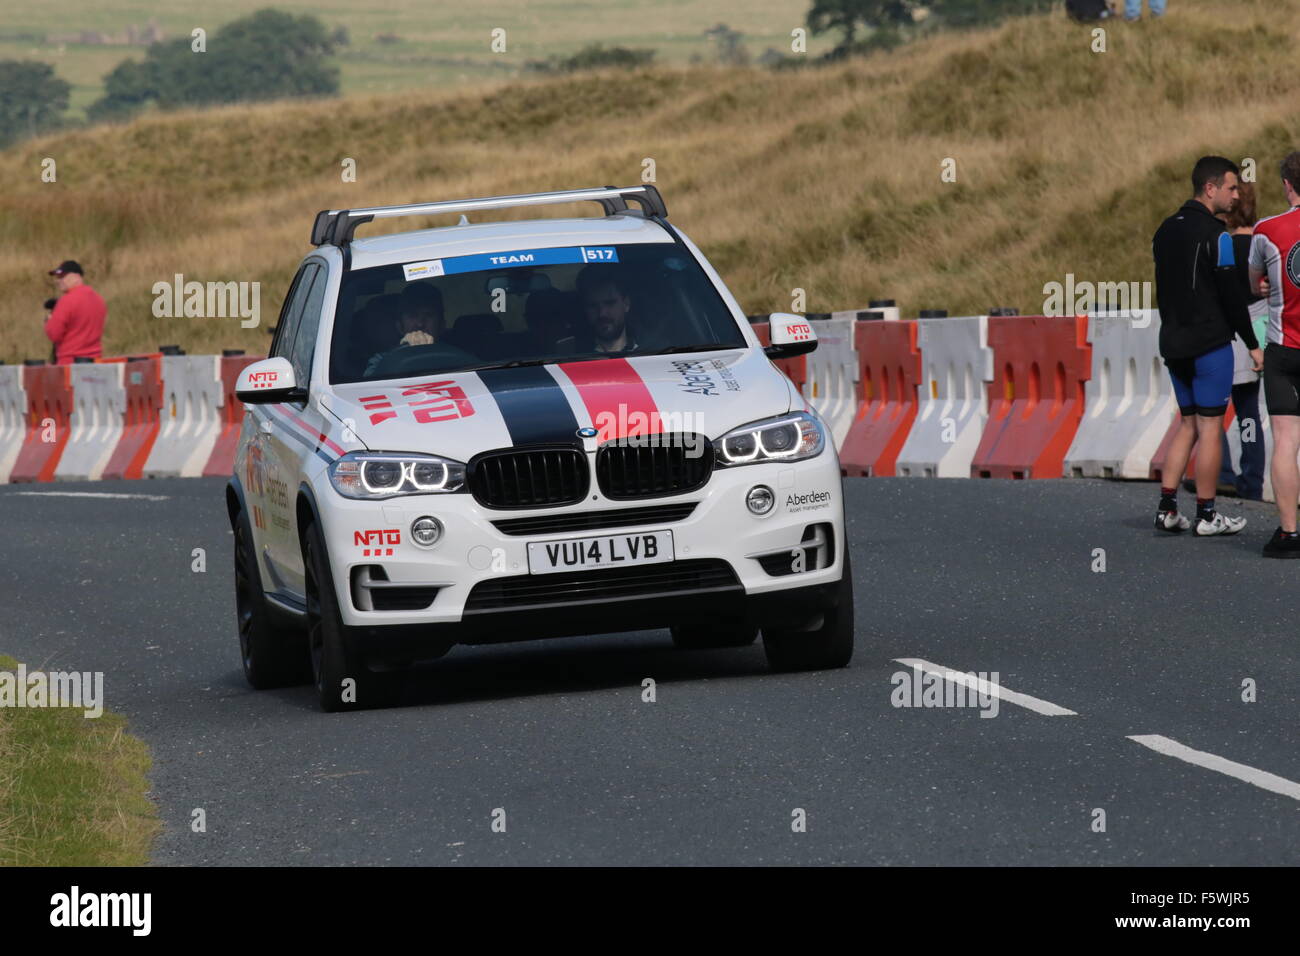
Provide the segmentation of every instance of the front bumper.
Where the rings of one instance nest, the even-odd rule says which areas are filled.
[[[440,630],[462,642],[474,642],[659,627],[700,616],[736,616],[764,606],[772,614],[787,604],[797,612],[823,604],[841,574],[844,545],[841,481],[837,456],[830,447],[817,458],[793,464],[769,463],[717,470],[704,488],[683,495],[634,501],[608,501],[593,487],[585,502],[561,508],[502,512],[482,507],[468,494],[409,496],[375,502],[346,499],[336,494],[323,475],[315,491],[344,625],[364,629],[459,624]],[[704,586],[674,593],[613,595],[606,590],[587,598],[582,588],[566,587],[561,575],[529,575],[527,544],[617,533],[671,529],[676,561],[643,568],[685,572],[697,566],[713,569],[700,579]],[[499,530],[492,522],[515,518],[641,508],[694,501],[694,512],[681,520],[574,532],[514,535]],[[757,557],[796,550],[814,525],[830,526],[833,542],[820,566],[795,573],[770,574]],[[356,599],[358,574],[394,589],[437,588],[428,608],[395,610],[362,610],[369,601]],[[475,585],[496,581],[486,589],[529,587],[541,596],[528,605],[489,607],[482,588],[467,609]],[[414,545],[408,532],[414,519],[435,516],[446,530],[432,549]],[[774,491],[777,503],[767,515],[756,517],[745,508],[746,493],[760,483]],[[726,567],[732,576],[711,573]],[[594,569],[589,575],[612,574]]]

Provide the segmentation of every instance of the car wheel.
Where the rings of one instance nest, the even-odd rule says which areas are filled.
[[[360,655],[356,654],[349,639],[349,629],[343,624],[329,567],[327,552],[319,527],[313,521],[303,532],[303,554],[305,573],[309,650],[314,681],[321,710],[329,712],[387,706],[395,702],[400,693],[403,674],[399,671],[378,673],[369,669]]]
[[[246,512],[241,511],[235,523],[234,536],[234,569],[237,624],[243,670],[247,681],[253,688],[261,690],[309,683],[311,675],[304,636],[301,630],[284,627],[272,618],[266,602],[258,568],[251,530]]]
[[[742,647],[752,645],[759,634],[757,626],[746,626],[743,622],[720,621],[704,621],[671,627],[672,640],[676,648],[684,650],[693,650]]]
[[[776,671],[791,671],[828,669],[846,666],[852,657],[854,640],[853,590],[850,559],[846,547],[842,576],[837,589],[837,600],[835,606],[824,611],[820,625],[812,630],[792,631],[763,630],[763,643],[769,666]]]

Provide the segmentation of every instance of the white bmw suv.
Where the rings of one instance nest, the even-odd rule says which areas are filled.
[[[655,186],[592,189],[406,206],[322,211],[279,318],[269,357],[245,368],[235,388],[247,409],[226,502],[234,536],[238,627],[245,677],[257,689],[314,680],[323,710],[391,703],[406,665],[439,657],[456,645],[668,627],[679,648],[743,647],[761,635],[770,666],[781,670],[843,667],[853,654],[853,605],[838,459],[823,422],[771,360],[815,349],[815,334],[800,315],[773,314],[765,348],[723,282],[693,244],[671,225]],[[587,201],[601,204],[603,217],[469,223],[466,216],[480,211]],[[374,219],[461,213],[459,225],[354,240],[356,226]]]

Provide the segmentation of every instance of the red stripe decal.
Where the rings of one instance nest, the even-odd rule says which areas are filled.
[[[662,425],[657,407],[647,386],[625,358],[582,362],[564,363],[559,366],[577,389],[591,418],[593,426],[598,429],[598,441],[603,443],[609,440],[662,432]]]
[[[340,456],[346,454],[345,450],[335,443],[326,435],[320,432],[299,417],[279,406],[274,407],[289,420],[295,423],[303,429],[321,445],[330,449]]]

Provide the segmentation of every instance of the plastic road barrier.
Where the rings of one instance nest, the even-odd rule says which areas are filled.
[[[161,374],[161,356],[149,355],[117,360],[123,363],[123,374],[125,403],[124,426],[122,435],[102,474],[104,479],[138,479],[143,477],[144,466],[160,431],[163,394]]]
[[[827,316],[808,319],[818,337],[817,349],[806,356],[808,378],[802,390],[803,395],[823,419],[830,430],[837,449],[841,448],[858,410],[859,402],[858,376],[859,368],[854,342],[855,312],[845,312],[838,318]]]
[[[0,483],[7,482],[23,445],[28,423],[26,392],[23,387],[22,366],[0,365]]]
[[[60,458],[69,438],[69,420],[72,407],[72,393],[69,381],[70,365],[52,366],[24,366],[23,371],[23,385],[27,398],[27,426],[25,438],[9,475],[10,482],[51,481]]]
[[[223,385],[219,367],[220,356],[184,356],[163,354],[162,359],[163,401],[161,412],[161,428],[144,467],[144,477],[199,477],[209,458],[222,427],[220,412]]]
[[[1085,386],[1086,404],[1081,423],[1065,459],[1066,476],[1147,479],[1150,475],[1152,461],[1178,412],[1169,375],[1158,353],[1158,324],[1149,313],[1137,319],[1097,315],[1088,317],[1089,341],[1092,347],[1092,376]]]
[[[993,352],[988,343],[988,319],[984,316],[916,320],[917,342],[921,356],[923,375],[919,393],[919,410],[895,464],[897,475],[913,477],[971,477],[971,464],[988,420],[988,385],[993,379]]]
[[[69,439],[53,475],[57,480],[96,480],[100,478],[122,436],[124,424],[125,398],[122,363],[92,363],[71,365],[69,376],[73,397]]]
[[[1036,478],[1062,478],[1064,459],[1076,434],[1085,404],[1085,384],[1091,375],[1091,347],[1087,344],[1088,317],[989,317],[988,340],[994,351],[994,381],[989,387],[989,419],[971,465],[971,477]]]
[[[244,419],[245,407],[235,396],[235,382],[240,372],[249,365],[261,360],[258,356],[225,355],[220,358],[220,370],[222,385],[221,428],[210,455],[201,474],[205,476],[228,476],[232,474],[239,437]]]
[[[915,322],[862,320],[855,323],[854,343],[859,362],[861,395],[858,413],[853,419],[840,450],[841,471],[850,476],[894,476],[897,457],[908,437],[918,410],[918,389],[921,379],[921,356],[917,346],[917,326]]]

